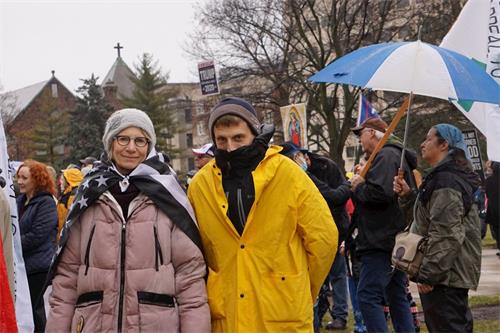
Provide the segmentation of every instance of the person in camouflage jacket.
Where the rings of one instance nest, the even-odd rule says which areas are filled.
[[[446,124],[439,124],[431,128],[426,139],[421,145],[422,156],[432,167],[418,191],[414,208],[414,220],[409,231],[427,237],[422,266],[414,280],[416,280],[424,312],[425,320],[429,332],[473,332],[472,317],[468,303],[468,290],[477,288],[480,276],[481,256],[481,243],[479,218],[477,208],[473,203],[473,195],[479,184],[479,177],[472,171],[472,167],[466,157],[466,149],[462,134],[456,127]],[[394,177],[394,191],[407,200],[411,192],[404,181]]]

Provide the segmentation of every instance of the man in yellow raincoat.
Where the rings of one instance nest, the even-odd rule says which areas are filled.
[[[313,332],[313,303],[330,268],[337,249],[338,233],[328,206],[312,181],[293,161],[279,154],[281,147],[268,145],[275,129],[260,125],[254,108],[247,101],[232,97],[223,100],[210,112],[209,127],[216,147],[215,158],[196,174],[189,187],[188,195],[197,217],[209,271],[207,286],[213,332]]]

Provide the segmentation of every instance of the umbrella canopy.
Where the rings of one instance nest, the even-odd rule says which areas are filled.
[[[500,86],[478,64],[466,57],[456,52],[419,41],[412,42],[386,43],[372,45],[358,49],[338,59],[311,77],[309,81],[348,84],[378,90],[410,93],[450,100],[468,100],[496,104],[500,104]]]

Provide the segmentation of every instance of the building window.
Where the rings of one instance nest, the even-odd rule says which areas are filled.
[[[347,158],[351,158],[355,157],[356,152],[356,148],[358,147],[355,146],[350,146],[346,147],[346,156]]]
[[[265,116],[264,121],[266,124],[270,124],[273,125],[274,123],[274,114],[272,110],[269,110],[265,111]]]
[[[185,122],[187,123],[191,123],[192,121],[192,110],[190,108],[186,108],[184,111],[185,117]]]
[[[202,104],[200,104],[196,106],[195,109],[195,114],[198,115],[202,115],[204,112],[204,108]]]
[[[192,133],[186,133],[186,144],[188,148],[194,147],[193,146],[193,137]]]
[[[64,154],[64,150],[65,146],[62,144],[54,146],[53,150],[55,154],[62,155]]]
[[[204,123],[200,121],[201,122],[198,122],[196,126],[197,130],[197,135],[200,136],[206,135],[205,134],[205,128]]]
[[[188,170],[192,170],[195,169],[195,165],[194,158],[190,157],[189,159],[188,157]]]

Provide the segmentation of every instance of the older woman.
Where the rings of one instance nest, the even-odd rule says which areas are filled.
[[[473,205],[473,195],[479,184],[479,177],[473,172],[471,164],[466,157],[467,151],[462,134],[458,128],[448,124],[437,124],[430,129],[425,140],[421,145],[422,158],[429,163],[432,167],[424,179],[418,192],[414,208],[414,220],[409,231],[427,237],[427,243],[421,268],[415,278],[420,295],[426,323],[429,332],[472,332],[472,318],[468,303],[468,290],[477,288],[480,274],[481,250],[480,224],[476,205]],[[406,183],[397,177],[394,181],[394,191],[404,199],[409,197],[411,192]]]
[[[112,114],[106,124],[103,142],[109,158],[109,163],[102,163],[89,172],[80,187],[62,232],[60,246],[54,264],[53,290],[50,300],[51,309],[46,330],[52,332],[94,332],[98,331],[129,332],[208,332],[210,328],[210,318],[204,280],[206,270],[198,231],[192,210],[183,191],[166,163],[154,150],[156,138],[152,122],[144,112],[136,109],[123,109]]]
[[[23,254],[27,273],[35,328],[35,332],[43,332],[46,322],[43,298],[43,289],[52,258],[56,249],[57,215],[56,204],[53,196],[55,192],[55,184],[47,169],[46,165],[32,160],[26,160],[19,166],[16,176],[21,195],[17,199],[19,222]]]

